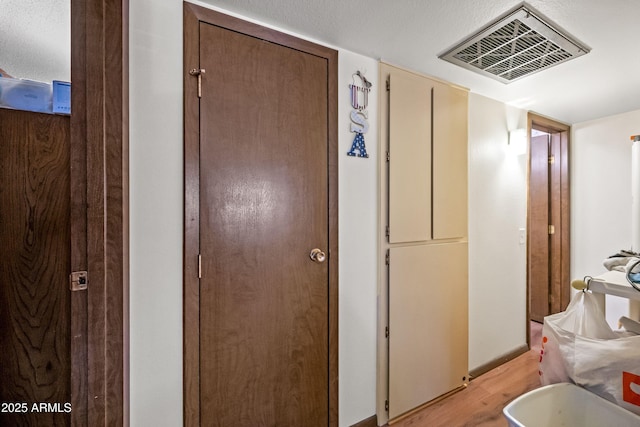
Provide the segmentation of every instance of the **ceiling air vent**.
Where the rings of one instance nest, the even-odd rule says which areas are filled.
[[[517,7],[445,53],[438,57],[442,59],[505,83],[509,83],[542,70],[588,53],[591,49],[577,41],[527,4],[524,3]]]

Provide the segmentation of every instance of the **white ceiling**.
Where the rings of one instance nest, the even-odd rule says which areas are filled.
[[[70,0],[0,0],[0,68],[5,70],[10,76],[48,82],[55,80],[70,81]]]
[[[318,41],[408,68],[464,86],[477,93],[569,123],[574,123],[607,116],[640,108],[640,0],[528,0],[529,4],[591,49],[591,53],[506,85],[438,59],[439,55],[500,15],[521,3],[517,0],[246,0],[204,0],[203,2]]]
[[[640,0],[528,0],[529,4],[591,48],[591,53],[507,85],[440,60],[437,56],[521,2],[516,0],[207,0],[200,0],[212,5],[321,42],[405,67],[467,87],[474,92],[569,123],[574,123],[628,111],[640,109],[640,27],[637,22],[640,16]],[[69,79],[69,0],[0,0],[0,67],[16,76],[46,81]]]

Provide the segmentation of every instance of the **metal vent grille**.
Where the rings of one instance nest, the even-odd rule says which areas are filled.
[[[528,5],[524,4],[485,27],[477,33],[440,56],[440,58],[503,82],[508,83],[569,60],[588,53],[590,49],[550,23],[551,22]]]

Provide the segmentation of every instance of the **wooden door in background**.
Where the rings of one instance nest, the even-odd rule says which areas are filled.
[[[199,424],[210,426],[321,426],[336,425],[333,387],[338,383],[334,371],[336,358],[337,248],[334,155],[332,145],[334,126],[332,86],[336,71],[326,57],[288,46],[286,38],[279,38],[278,43],[205,22],[199,22],[199,67],[207,72],[202,74],[199,122],[199,246],[201,261],[199,288]],[[310,255],[315,248],[324,253],[314,261]]]
[[[559,312],[565,309],[569,302],[571,293],[569,284],[570,250],[569,143],[569,126],[538,116],[530,115],[531,127],[536,136],[530,136],[530,159],[528,227],[528,269],[529,319],[542,322],[545,316]]]
[[[549,164],[549,135],[531,136],[530,151],[531,161],[529,191],[530,204],[529,247],[529,261],[528,265],[530,289],[530,318],[538,322],[542,322],[544,317],[550,314],[550,265],[549,236],[550,212],[549,193],[550,187]]]
[[[71,401],[70,326],[71,311],[68,278],[70,266],[70,132],[69,117],[0,109],[0,366],[0,401],[3,405],[0,415],[0,426],[65,426],[70,424]],[[44,408],[39,407],[41,403],[51,405]],[[18,408],[14,404],[27,404]]]

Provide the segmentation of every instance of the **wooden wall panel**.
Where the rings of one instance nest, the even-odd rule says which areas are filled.
[[[44,331],[42,337],[56,336],[56,355],[65,355],[67,367],[65,372],[39,359],[38,370],[43,366],[47,375],[66,378],[66,385],[58,387],[41,375],[34,377],[39,387],[49,388],[50,393],[32,397],[40,402],[72,402],[72,412],[52,415],[52,419],[22,422],[0,419],[0,425],[128,425],[128,111],[128,0],[71,0],[72,61],[72,118],[40,114],[36,127],[16,129],[8,115],[34,114],[3,110],[0,122],[2,161],[1,213],[2,259],[2,303],[0,307],[2,350],[13,347],[16,336],[43,353],[44,346],[28,334],[16,335],[21,328],[8,320],[16,316],[11,311],[21,307],[23,315],[36,316],[16,302],[38,300],[38,308],[50,320],[28,323],[29,328]],[[41,261],[42,265],[30,272],[28,278],[50,275],[61,278],[66,300],[58,293],[58,282],[50,288],[27,289],[14,280],[15,272],[9,267],[11,259],[4,256],[11,246],[5,245],[5,240],[12,238],[13,225],[32,226],[41,206],[56,206],[66,203],[65,226],[50,226],[64,242],[65,256],[50,248],[44,255],[32,250],[20,258],[20,267],[25,269]],[[26,135],[34,131],[39,141],[65,137],[72,142],[66,148],[66,164],[47,163],[30,170],[29,178],[42,180],[42,185],[23,198],[33,206],[28,219],[17,217],[8,222],[7,208],[15,202],[14,188],[4,184],[16,179],[15,153],[9,153],[4,131],[17,135]],[[32,360],[17,353],[4,353],[0,369],[3,394],[22,371],[13,368],[27,369]],[[68,273],[88,269],[90,290],[68,293]],[[55,166],[56,170],[67,172],[65,184],[43,177]],[[67,306],[65,314],[58,318],[47,308],[50,301]],[[62,343],[60,333],[61,321],[70,326],[72,339]],[[29,391],[26,385],[21,393],[1,400],[18,399]],[[66,122],[64,134],[55,122]],[[57,184],[64,188],[64,195],[54,189]],[[37,157],[29,156],[28,161],[39,161]],[[46,264],[39,257],[48,256]],[[20,381],[31,381],[27,376]]]
[[[14,413],[3,406],[0,416],[0,426],[32,425],[61,426],[70,424],[70,408],[64,405],[70,403],[70,292],[68,288],[70,224],[69,152],[70,126],[68,117],[0,109],[0,332],[0,403],[27,403],[27,414]],[[58,404],[53,411],[35,412],[31,406],[35,403]]]
[[[389,126],[389,151],[391,159],[389,165],[389,243],[414,242],[432,240],[432,220],[431,199],[432,189],[431,166],[432,161],[431,134],[432,129],[431,124],[431,81],[405,71],[395,69],[390,71]]]
[[[393,419],[433,399],[464,385],[468,378],[468,289],[467,242],[394,247],[390,249],[389,286],[389,417]]]
[[[468,285],[467,222],[467,162],[468,90],[381,62],[379,75],[390,83],[387,91],[380,96],[382,146],[391,152],[389,158],[380,157],[380,263],[379,276],[381,280],[378,341],[377,421],[384,423],[462,385],[468,378],[468,336],[467,313]]]
[[[468,132],[467,128],[468,106],[468,91],[434,81],[433,98],[433,209],[433,239],[440,239],[463,238],[467,236],[467,192]]]
[[[71,0],[71,71],[72,87],[71,100],[73,113],[71,117],[71,143],[70,166],[71,171],[70,184],[72,194],[70,215],[71,227],[70,243],[71,255],[70,271],[87,271],[87,145],[87,114],[86,65],[87,49],[85,41],[87,36],[86,14],[87,2],[83,0]],[[86,426],[88,421],[88,379],[87,375],[88,329],[87,291],[71,293],[71,357],[72,361],[71,376],[71,397],[73,409],[71,420],[72,426]]]
[[[128,0],[71,0],[72,38],[71,54],[72,84],[72,162],[73,216],[71,240],[73,270],[88,270],[88,290],[74,293],[72,297],[73,363],[72,381],[74,410],[72,414],[72,425],[115,426],[128,425],[128,138]]]

